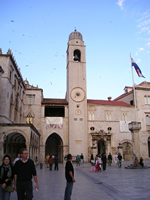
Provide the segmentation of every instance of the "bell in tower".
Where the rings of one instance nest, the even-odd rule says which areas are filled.
[[[74,52],[73,60],[76,62],[80,62],[80,59],[81,55],[80,50],[76,49]]]

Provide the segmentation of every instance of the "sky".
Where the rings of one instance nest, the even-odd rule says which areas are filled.
[[[150,82],[150,0],[105,0],[54,0],[56,1],[48,0],[8,0],[6,1],[0,0],[0,46],[4,55],[10,48],[15,58],[24,80],[27,78],[29,84],[43,89],[44,98],[65,98],[66,92],[66,53],[69,36],[75,29],[82,34],[84,43],[86,46],[86,63],[87,85],[87,98],[105,100],[110,96],[114,99],[124,93],[124,86],[133,86],[130,54],[141,70],[145,78],[138,77],[134,69],[134,78],[134,83],[138,84],[144,81]]]

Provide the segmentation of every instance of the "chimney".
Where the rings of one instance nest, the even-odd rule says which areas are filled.
[[[111,101],[112,97],[108,97],[108,101]]]

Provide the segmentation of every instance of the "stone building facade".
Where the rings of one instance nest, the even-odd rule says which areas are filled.
[[[37,155],[40,161],[44,161],[46,154],[58,154],[61,163],[65,155],[69,153],[75,156],[79,154],[83,153],[85,161],[89,161],[91,153],[96,154],[105,153],[108,155],[109,152],[115,155],[120,151],[125,160],[131,160],[134,153],[133,148],[135,144],[139,156],[146,158],[150,158],[150,83],[144,82],[135,86],[137,109],[137,120],[141,125],[141,129],[138,129],[138,140],[133,141],[133,131],[129,130],[128,123],[136,121],[134,104],[133,87],[125,87],[125,93],[112,101],[110,96],[107,100],[99,100],[87,99],[86,80],[86,48],[81,34],[75,30],[69,36],[67,51],[67,84],[66,99],[43,98],[43,89],[37,87],[31,86],[27,80],[23,80],[22,76],[15,60],[10,50],[4,55],[0,49],[0,65],[1,67],[0,82],[0,160],[6,152],[14,159],[21,148],[24,147],[28,148],[30,158],[35,159]]]

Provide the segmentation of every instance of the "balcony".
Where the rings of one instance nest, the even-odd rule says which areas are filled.
[[[131,131],[140,130],[141,128],[141,122],[137,122],[131,121],[133,122],[129,123],[129,130]]]

